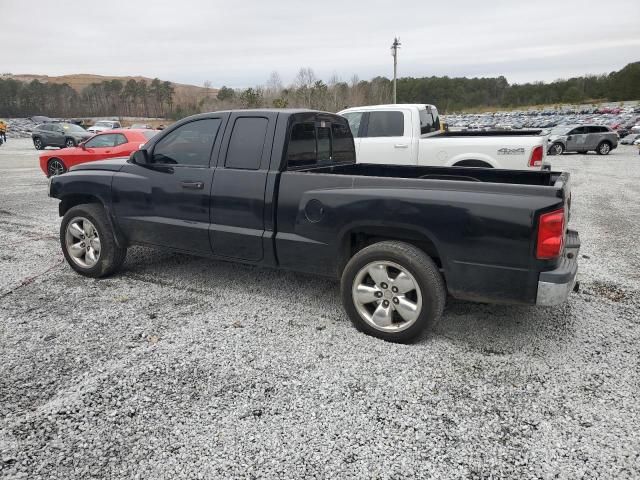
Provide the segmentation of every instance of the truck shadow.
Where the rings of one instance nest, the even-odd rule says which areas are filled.
[[[556,307],[539,307],[523,305],[507,305],[475,303],[454,299],[449,296],[442,320],[433,329],[433,336],[441,336],[453,342],[464,344],[469,348],[488,355],[503,355],[526,351],[536,351],[547,350],[551,344],[562,343],[573,336],[575,329],[575,319],[570,302]]]
[[[143,248],[133,248],[120,275],[131,279],[191,292],[200,298],[209,295],[213,298],[224,289],[230,289],[235,293],[269,299],[275,302],[291,302],[308,306],[313,316],[329,316],[335,321],[350,322],[341,305],[339,282],[332,279],[297,273]],[[442,319],[420,343],[427,344],[432,340],[442,338],[462,345],[466,348],[488,354],[497,355],[547,347],[550,339],[555,343],[573,335],[574,321],[570,303],[558,307],[548,308],[530,306],[485,304],[462,301],[449,297]]]

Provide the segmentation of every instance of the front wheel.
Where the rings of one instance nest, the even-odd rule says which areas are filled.
[[[551,147],[550,152],[551,153],[554,155],[562,155],[564,152],[564,147],[562,144],[558,143],[554,143]]]
[[[611,150],[611,146],[609,142],[603,141],[597,147],[596,152],[600,155],[605,155],[609,154]]]
[[[44,145],[41,139],[39,138],[34,138],[33,140],[34,146],[36,149],[37,150],[42,150],[44,149]]]
[[[66,168],[64,164],[60,159],[56,158],[52,158],[47,164],[47,172],[49,177],[58,175],[62,174],[66,172]]]
[[[62,220],[60,230],[60,240],[64,256],[71,267],[77,272],[85,276],[96,278],[108,276],[120,268],[126,256],[127,249],[118,246],[106,213],[101,204],[81,204],[68,210]]]
[[[341,283],[341,294],[344,307],[355,327],[365,333],[389,341],[403,343],[416,340],[442,315],[446,298],[446,290],[443,278],[435,264],[426,253],[413,245],[398,241],[383,241],[364,248],[354,255],[348,263],[343,273]]]
[[[66,148],[70,148],[75,146],[75,141],[73,139],[69,138],[65,140],[65,146]]]

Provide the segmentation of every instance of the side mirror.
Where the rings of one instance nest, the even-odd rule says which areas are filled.
[[[78,146],[83,150],[86,150],[86,146],[85,142],[81,142]]]
[[[149,165],[150,161],[149,155],[147,150],[141,149],[135,151],[131,154],[130,159],[131,163],[143,166]]]
[[[567,135],[567,140],[571,140],[572,138],[572,137],[570,134],[568,137]]]

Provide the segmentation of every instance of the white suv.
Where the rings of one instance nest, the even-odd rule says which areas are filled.
[[[105,120],[97,122],[86,130],[92,133],[98,133],[115,129],[121,128],[121,125],[119,121],[108,121]]]

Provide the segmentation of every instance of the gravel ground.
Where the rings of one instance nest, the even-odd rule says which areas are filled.
[[[355,332],[341,307],[335,281],[142,249],[132,249],[122,274],[98,282],[78,276],[63,262],[57,238],[59,221],[56,202],[46,196],[46,183],[29,140],[10,140],[0,151],[0,477],[41,479],[112,478],[640,478],[640,255],[640,157],[633,147],[621,147],[605,158],[594,154],[551,157],[553,165],[573,173],[573,227],[579,230],[583,244],[580,261],[582,290],[560,308],[537,308],[475,304],[450,300],[442,321],[422,343],[406,346],[386,343]]]

